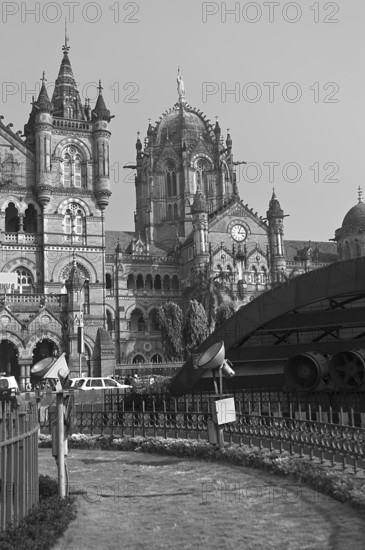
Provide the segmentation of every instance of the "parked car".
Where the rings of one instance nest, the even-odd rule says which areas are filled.
[[[112,378],[92,377],[80,379],[77,382],[73,388],[83,390],[93,390],[91,389],[100,390],[106,390],[113,389],[128,390],[133,387],[129,385],[121,384]]]
[[[69,379],[69,384],[70,382],[69,388],[74,388],[78,387],[80,381],[84,381],[86,379],[83,377],[81,378],[73,378]]]
[[[14,376],[6,376],[0,375],[0,398],[6,398],[10,396],[17,395],[19,394],[19,388],[16,380]]]

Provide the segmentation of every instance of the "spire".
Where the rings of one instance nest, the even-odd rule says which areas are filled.
[[[53,107],[48,95],[47,90],[45,86],[45,82],[48,80],[45,77],[45,72],[43,71],[41,80],[42,84],[40,92],[36,103],[35,104],[36,108],[43,112],[52,113],[53,109]]]
[[[65,18],[65,42],[63,48],[62,46],[62,50],[65,52],[68,52],[70,48],[68,45],[69,39],[68,35],[67,34],[67,18]]]
[[[230,130],[231,129],[227,128],[227,132],[226,145],[227,149],[231,149],[232,147],[232,140],[230,134]]]
[[[101,80],[99,80],[99,84],[98,89],[99,94],[96,103],[95,107],[92,112],[93,120],[105,120],[109,123],[112,117],[109,110],[107,109],[102,93],[103,88],[101,85]]]
[[[361,203],[363,202],[363,193],[362,188],[360,185],[358,188],[358,202]]]
[[[216,122],[214,130],[215,135],[217,136],[218,141],[219,143],[221,133],[221,129],[219,125],[218,118],[218,116],[216,116]]]
[[[180,74],[180,67],[178,67],[177,82],[178,99],[180,104],[186,103],[185,95],[185,91],[184,82],[181,75]]]
[[[142,144],[140,138],[140,133],[138,130],[137,134],[136,149],[139,153],[142,149]]]
[[[86,120],[86,116],[82,105],[81,100],[76,84],[68,54],[70,48],[68,44],[69,40],[67,33],[67,24],[66,22],[65,33],[65,42],[62,47],[63,57],[57,78],[55,84],[54,92],[52,97],[52,101],[54,108],[53,116],[60,118],[64,118],[80,120]]]
[[[275,188],[273,188],[273,191],[271,199],[269,203],[269,209],[267,212],[267,219],[269,220],[273,218],[282,218],[284,217],[284,213],[282,209],[281,208],[279,201],[277,200],[275,192]]]

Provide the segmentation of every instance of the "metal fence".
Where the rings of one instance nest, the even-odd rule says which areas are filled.
[[[304,408],[301,404],[259,399],[250,400],[251,394],[242,399],[236,393],[236,422],[226,425],[224,431],[226,442],[241,444],[256,445],[280,452],[286,450],[291,454],[297,453],[301,456],[308,455],[312,460],[316,457],[321,461],[341,462],[344,469],[350,464],[356,473],[358,468],[365,468],[365,413],[359,413],[353,407],[346,411],[340,407],[336,409],[330,406],[324,410],[318,403],[314,406],[309,404]],[[202,439],[208,439],[208,422],[212,417],[212,406],[213,396],[203,394],[175,397],[164,395],[136,396],[119,396],[115,394],[105,395],[105,403],[83,404],[75,405],[75,432],[119,437],[136,435]],[[42,409],[41,427],[50,433],[51,422],[55,420],[55,409]]]
[[[35,401],[26,401],[17,406],[15,399],[0,401],[0,526],[0,530],[4,530],[9,524],[16,525],[30,510],[38,501],[39,497],[38,490],[38,434],[39,428],[37,406]]]

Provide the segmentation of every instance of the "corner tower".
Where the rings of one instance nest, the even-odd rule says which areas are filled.
[[[33,101],[31,114],[24,130],[26,142],[35,155],[35,171],[34,194],[40,207],[41,217],[40,251],[41,265],[39,276],[44,294],[67,293],[66,284],[72,270],[77,268],[84,280],[83,289],[78,295],[85,314],[90,316],[85,333],[85,342],[91,356],[98,328],[104,328],[106,322],[104,273],[105,269],[105,244],[104,211],[108,204],[111,193],[109,167],[109,143],[110,137],[109,124],[112,117],[105,104],[100,80],[98,88],[98,96],[94,109],[90,108],[90,101],[86,98],[83,106],[76,84],[69,57],[69,47],[66,40],[63,50],[63,55],[51,101],[48,96],[45,76],[43,72],[41,89],[37,100]],[[74,324],[78,322],[74,313],[76,305],[70,303],[64,322],[68,332],[67,341],[67,351],[70,359],[77,354],[74,337],[75,329]]]

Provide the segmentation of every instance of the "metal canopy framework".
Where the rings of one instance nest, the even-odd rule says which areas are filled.
[[[331,356],[339,352],[365,347],[365,256],[354,259],[334,263],[327,267],[304,274],[284,283],[261,295],[252,302],[240,309],[218,329],[211,334],[198,350],[199,355],[217,341],[224,340],[227,357],[233,363],[237,376],[252,374],[283,373],[285,365],[290,357],[312,351]],[[183,392],[191,390],[205,374],[203,370],[195,369],[191,360],[185,363],[173,379],[172,384],[174,390]]]

